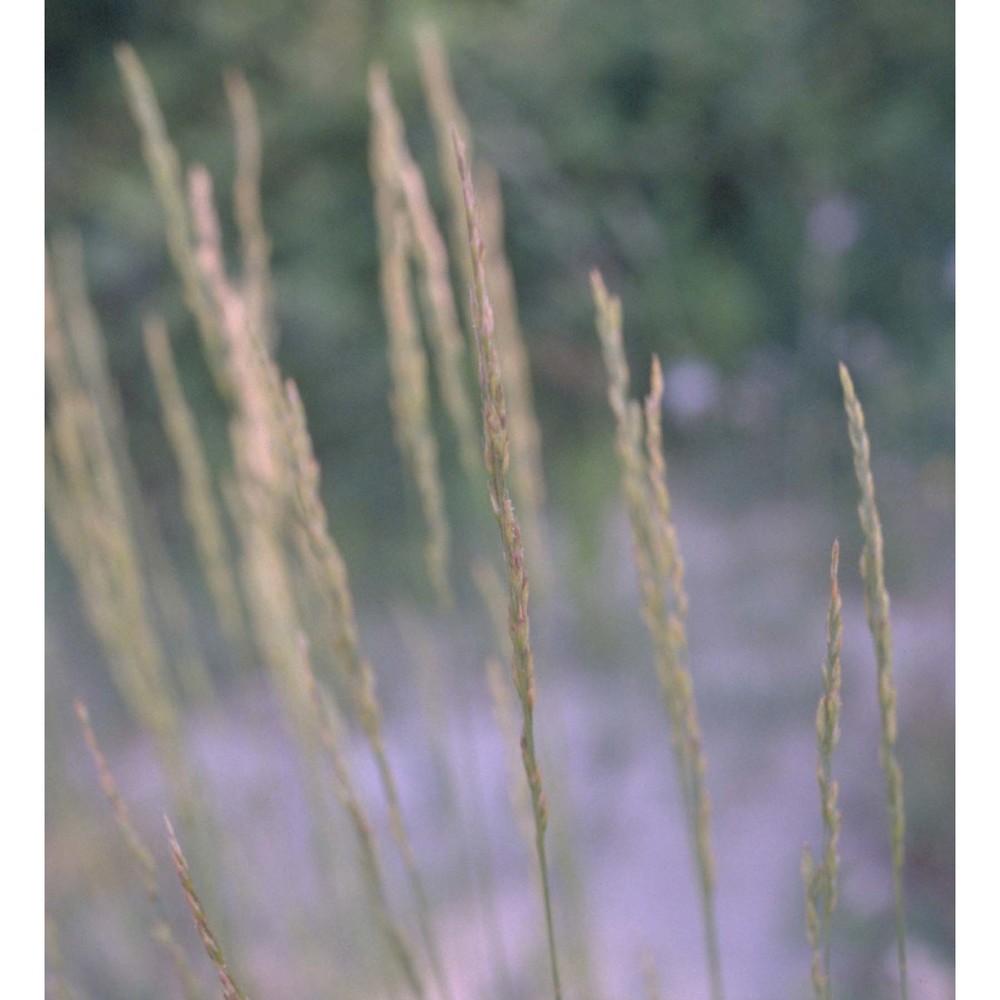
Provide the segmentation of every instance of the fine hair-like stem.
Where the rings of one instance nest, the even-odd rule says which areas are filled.
[[[650,392],[644,407],[629,398],[630,375],[623,345],[620,299],[610,296],[598,271],[591,274],[597,325],[609,381],[609,402],[617,424],[616,445],[621,469],[622,489],[633,538],[633,552],[637,566],[645,622],[652,638],[660,684],[671,725],[672,741],[690,839],[694,853],[701,899],[706,947],[713,999],[722,1000],[723,988],[714,905],[714,864],[709,835],[709,802],[704,778],[706,767],[687,656],[686,626],[687,599],[683,582],[683,564],[672,519],[662,444],[661,418],[663,381],[658,358],[653,358]]]
[[[187,861],[178,842],[169,819],[164,817],[172,860],[179,879],[188,907],[202,943],[219,979],[224,1000],[247,1000],[246,996],[236,983],[227,965],[223,951],[210,925],[194,885]]]
[[[875,497],[874,479],[871,471],[870,448],[863,411],[847,367],[841,362],[839,369],[855,472],[861,495],[857,509],[864,542],[860,562],[861,575],[864,581],[866,614],[876,659],[878,701],[880,709],[881,733],[879,755],[886,782],[893,878],[893,889],[901,995],[904,1000],[908,998],[908,986],[903,878],[905,823],[902,771],[896,754],[897,732],[897,695],[893,672],[893,652],[889,611],[889,597],[885,582],[882,527]]]
[[[827,619],[827,652],[822,668],[823,691],[816,711],[816,728],[818,755],[817,773],[823,832],[823,850],[817,863],[806,846],[803,854],[802,871],[806,894],[806,933],[812,952],[811,974],[816,1000],[831,1000],[831,942],[832,920],[837,900],[838,846],[841,820],[838,805],[838,783],[832,778],[832,755],[838,741],[841,700],[841,666],[842,628],[841,600],[838,582],[839,556],[839,542],[834,541],[831,557],[830,578],[831,583]]]
[[[456,129],[452,134],[456,159],[462,183],[472,272],[473,324],[479,356],[479,374],[484,432],[484,457],[492,506],[500,529],[508,576],[508,622],[513,651],[513,677],[522,712],[522,759],[531,797],[535,829],[535,844],[541,880],[554,993],[557,1000],[562,996],[555,938],[545,842],[547,823],[547,805],[536,751],[534,727],[535,679],[528,608],[529,585],[519,523],[514,512],[507,481],[510,452],[500,365],[494,334],[493,314],[486,283],[485,250],[464,144]]]

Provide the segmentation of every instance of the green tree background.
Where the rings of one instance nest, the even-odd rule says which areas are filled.
[[[206,161],[222,187],[232,171],[231,141],[220,73],[233,64],[245,69],[262,109],[265,148],[264,207],[273,243],[285,366],[303,382],[306,398],[323,387],[315,419],[319,442],[370,456],[384,450],[386,418],[377,404],[386,383],[367,159],[366,67],[376,56],[388,62],[414,148],[427,165],[433,149],[417,80],[411,28],[422,17],[434,18],[445,38],[460,93],[484,155],[499,168],[507,206],[508,242],[543,411],[558,439],[594,401],[595,349],[585,275],[596,263],[623,293],[633,358],[698,356],[731,375],[764,353],[784,359],[807,388],[820,371],[833,395],[833,360],[864,361],[866,350],[888,352],[903,366],[911,391],[936,407],[936,430],[946,442],[953,348],[954,49],[952,4],[936,0],[908,3],[855,0],[549,2],[231,2],[212,0],[165,5],[52,2],[46,5],[47,226],[76,226],[84,235],[95,296],[114,340],[114,358],[128,385],[144,384],[136,317],[149,307],[165,308],[183,346],[192,342],[169,279],[159,220],[110,52],[118,40],[132,41],[149,68],[182,157]],[[125,400],[146,420],[140,393]]]

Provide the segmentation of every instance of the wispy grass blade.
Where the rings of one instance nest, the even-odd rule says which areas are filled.
[[[236,174],[233,187],[234,215],[240,236],[242,273],[242,293],[247,306],[248,322],[255,336],[268,352],[273,353],[278,333],[274,312],[274,294],[270,269],[271,243],[264,226],[261,199],[262,146],[260,121],[253,91],[242,72],[235,70],[226,73],[224,83],[233,123],[236,152]]]
[[[643,615],[652,639],[658,674],[671,726],[671,734],[686,820],[696,863],[712,995],[717,1000],[724,996],[714,904],[714,861],[710,843],[709,802],[705,781],[706,763],[702,748],[691,675],[687,663],[686,615],[687,599],[683,582],[683,565],[672,520],[662,443],[661,421],[663,382],[658,358],[653,359],[650,392],[643,407],[629,397],[630,374],[624,350],[620,299],[610,296],[598,271],[591,273],[598,331],[609,381],[609,402],[616,421],[616,448],[621,469],[622,489],[633,538],[633,547],[643,604]]]
[[[545,912],[553,986],[556,1000],[562,996],[554,928],[545,840],[547,809],[535,744],[534,723],[535,679],[528,607],[529,587],[520,527],[512,503],[507,481],[510,451],[500,365],[495,338],[493,315],[487,287],[485,268],[485,247],[464,145],[457,131],[453,129],[452,138],[463,190],[473,284],[473,324],[478,350],[484,434],[484,455],[491,501],[500,530],[507,568],[509,632],[513,648],[513,674],[522,714],[522,758],[531,798],[535,829],[535,839]]]
[[[551,570],[542,519],[546,490],[541,458],[541,431],[535,414],[528,357],[518,317],[512,272],[504,251],[503,208],[498,176],[491,167],[480,163],[473,168],[486,255],[486,273],[494,314],[494,324],[500,353],[504,359],[503,381],[508,419],[508,433],[513,459],[510,471],[510,486],[517,505],[537,594],[547,592]],[[474,162],[470,127],[456,95],[446,52],[435,27],[424,23],[415,33],[423,87],[438,147],[438,157],[448,203],[449,234],[452,256],[464,287],[472,287],[474,276],[468,253],[463,189],[452,151],[451,129],[455,128],[465,145],[470,163]]]
[[[206,952],[217,974],[222,990],[224,1000],[247,1000],[246,996],[236,983],[228,968],[223,952],[211,928],[195,888],[187,862],[175,835],[170,820],[164,817],[172,860],[193,920]]]
[[[233,567],[233,560],[212,478],[195,417],[185,398],[171,348],[169,334],[161,317],[149,317],[142,326],[146,354],[160,401],[164,425],[180,471],[183,507],[194,538],[196,550],[224,633],[233,649],[240,652],[244,663],[250,662],[246,639],[249,632]]]
[[[387,174],[393,173],[405,213],[409,234],[408,249],[420,276],[421,299],[426,318],[425,327],[433,352],[442,399],[458,439],[460,459],[468,475],[474,476],[481,467],[474,411],[466,387],[465,346],[451,285],[448,250],[438,228],[421,170],[413,158],[407,145],[402,119],[394,99],[385,66],[377,64],[372,67],[370,78],[371,98],[376,135],[380,138],[379,153],[385,160],[383,167]]]
[[[440,472],[438,446],[431,420],[428,362],[421,338],[413,298],[410,265],[413,238],[398,170],[398,145],[392,100],[385,71],[376,65],[370,72],[369,95],[372,116],[371,169],[375,184],[376,219],[379,237],[380,285],[389,341],[389,359],[393,385],[391,400],[397,442],[417,485],[428,533],[424,551],[428,574],[440,605],[447,610],[455,604],[447,570],[451,545]]]
[[[908,991],[903,873],[905,829],[905,816],[902,773],[896,752],[897,734],[897,695],[893,672],[893,652],[889,611],[889,597],[885,582],[882,527],[876,503],[874,481],[871,469],[870,448],[863,411],[847,367],[841,363],[839,369],[855,472],[861,493],[858,512],[864,542],[860,564],[861,574],[865,584],[866,612],[876,658],[878,697],[881,723],[880,760],[886,782],[893,875],[893,889],[901,995],[906,1000]]]
[[[115,48],[115,56],[133,118],[141,133],[143,154],[163,213],[170,256],[180,279],[185,302],[195,318],[207,360],[220,392],[228,399],[230,387],[226,372],[224,349],[218,318],[202,282],[200,269],[195,255],[192,225],[188,212],[181,161],[169,138],[165,122],[150,79],[134,49],[123,42]]]
[[[540,426],[535,411],[529,358],[518,314],[513,274],[504,250],[504,213],[499,177],[490,165],[480,162],[476,167],[476,184],[487,256],[486,268],[494,310],[498,349],[504,360],[503,380],[511,446],[511,487],[518,504],[527,550],[533,564],[536,591],[547,592],[551,570],[542,517],[546,496],[546,490],[542,459],[542,443]]]
[[[818,864],[807,847],[804,852],[802,870],[806,894],[806,930],[812,953],[811,975],[816,1000],[831,1000],[831,949],[832,921],[837,901],[838,847],[841,820],[838,805],[838,785],[832,776],[832,755],[838,741],[841,700],[841,667],[842,629],[841,600],[838,582],[839,542],[834,542],[831,558],[831,587],[827,619],[827,653],[822,669],[823,691],[817,708],[816,727],[818,753],[817,778],[819,789],[823,834],[823,850]]]
[[[356,716],[372,751],[389,814],[391,834],[404,866],[417,909],[420,930],[438,986],[444,996],[450,995],[427,893],[418,869],[416,857],[403,812],[396,780],[385,746],[381,711],[372,664],[360,653],[353,603],[345,564],[339,549],[327,529],[327,519],[319,494],[319,471],[306,425],[304,409],[295,384],[289,380],[285,386],[287,404],[286,427],[293,460],[292,480],[296,496],[299,550],[326,605],[328,616],[327,623],[352,700]]]
[[[62,234],[53,243],[46,303],[52,326],[47,335],[57,355],[47,358],[47,368],[54,390],[86,401],[81,405],[90,411],[91,483],[103,478],[119,524],[117,531],[128,536],[134,567],[141,576],[151,626],[171,649],[171,657],[165,658],[166,670],[175,676],[183,695],[193,701],[209,701],[214,690],[206,665],[194,639],[194,628],[189,606],[155,517],[144,498],[130,452],[121,400],[113,379],[105,343],[89,295],[84,268],[83,247],[78,237]],[[85,480],[76,479],[77,487],[82,489]]]
[[[114,681],[134,718],[160,741],[161,748],[170,745],[177,751],[177,717],[162,646],[152,618],[141,565],[113,447],[99,409],[82,380],[63,327],[60,304],[53,286],[47,283],[45,356],[48,377],[54,391],[47,437],[46,460],[50,491],[48,510],[62,548],[75,573],[88,616],[107,653]]]
[[[398,962],[408,984],[415,996],[421,1000],[426,996],[426,990],[410,945],[404,931],[393,916],[389,902],[385,878],[373,830],[361,801],[355,790],[348,763],[341,746],[339,735],[343,728],[342,723],[333,724],[335,709],[332,703],[323,697],[311,666],[307,640],[300,636],[300,666],[313,711],[313,720],[321,743],[331,759],[336,794],[347,812],[356,835],[368,886],[372,897],[373,908],[386,936],[390,949]]]
[[[464,288],[472,288],[475,274],[468,253],[467,228],[462,180],[455,161],[451,129],[456,129],[460,138],[465,144],[468,157],[472,157],[472,131],[456,96],[445,51],[436,29],[431,24],[423,24],[416,30],[415,35],[422,83],[436,139],[438,159],[448,201],[448,225],[451,254]],[[471,325],[472,318],[468,301],[462,298],[463,308]]]
[[[152,938],[167,954],[177,974],[186,1000],[203,1000],[205,994],[171,929],[159,890],[157,866],[153,855],[133,823],[127,804],[112,773],[92,727],[86,705],[77,699],[74,705],[86,745],[97,771],[102,791],[110,806],[117,827],[133,862],[151,905],[153,915]]]
[[[502,662],[495,657],[488,657],[486,664],[487,681],[493,707],[494,717],[503,742],[508,775],[508,797],[517,827],[529,851],[534,852],[535,826],[529,787],[520,777],[524,766],[521,758],[520,737],[508,680]]]

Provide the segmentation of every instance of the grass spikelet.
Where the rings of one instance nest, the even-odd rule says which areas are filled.
[[[157,737],[161,747],[175,743],[177,721],[162,648],[152,617],[138,550],[128,515],[128,508],[111,441],[99,408],[83,382],[62,326],[59,301],[47,275],[45,356],[48,376],[54,391],[46,443],[47,483],[50,494],[48,508],[59,542],[74,571],[89,619],[109,658],[113,680],[135,719]]]
[[[453,148],[452,133],[453,127],[465,145],[470,159],[472,154],[472,131],[456,96],[445,51],[436,29],[428,23],[416,29],[415,36],[422,83],[436,139],[439,164],[448,202],[449,242],[453,260],[462,280],[462,288],[472,288],[474,280],[474,272],[468,252],[467,227],[462,179],[456,164]],[[469,303],[463,300],[463,308],[469,310]]]
[[[168,330],[161,317],[150,317],[144,324],[143,331],[146,354],[160,401],[165,428],[179,467],[184,510],[193,534],[196,548],[224,634],[235,649],[243,651],[244,660],[248,660],[245,638],[249,630],[246,623],[221,514],[215,495],[212,476],[202,445],[195,418],[184,396],[171,349]]]
[[[175,674],[182,694],[193,700],[210,700],[213,688],[207,668],[193,639],[194,628],[184,593],[154,517],[144,500],[129,449],[121,401],[113,380],[102,332],[89,298],[84,270],[83,249],[78,237],[63,234],[54,241],[51,258],[51,283],[46,292],[48,342],[54,353],[47,357],[47,369],[55,394],[74,397],[90,412],[90,473],[74,480],[77,492],[97,477],[105,481],[106,500],[113,501],[117,523],[112,530],[127,537],[134,569],[142,575],[149,622],[158,643],[161,630],[173,652],[164,669]],[[111,511],[100,511],[98,516],[106,517]]]
[[[643,408],[628,396],[630,377],[622,340],[620,299],[610,296],[597,270],[591,274],[597,325],[609,381],[609,402],[616,421],[616,447],[621,468],[622,489],[633,537],[633,548],[642,596],[644,618],[652,639],[659,679],[671,725],[672,742],[692,848],[694,852],[702,907],[706,948],[713,998],[720,1000],[723,990],[714,907],[714,862],[710,844],[709,803],[704,777],[706,770],[690,672],[687,665],[686,615],[687,601],[683,583],[683,565],[672,520],[662,443],[661,421],[663,382],[659,361],[654,355],[651,377],[651,390],[645,402],[645,454],[643,450]]]
[[[550,568],[542,521],[546,492],[542,461],[541,431],[534,408],[529,359],[519,320],[512,272],[504,250],[503,207],[499,178],[491,166],[481,163],[476,165],[476,180],[486,253],[486,270],[495,311],[495,326],[499,352],[504,359],[503,380],[512,454],[511,471],[511,489],[517,499],[527,552],[533,557],[534,579],[546,591]]]
[[[375,184],[376,219],[379,237],[380,285],[389,341],[389,360],[393,386],[391,401],[397,442],[417,485],[429,538],[425,545],[425,560],[432,585],[441,607],[450,609],[455,604],[448,577],[450,532],[445,514],[437,444],[431,422],[427,359],[421,338],[411,290],[410,263],[412,235],[399,179],[397,161],[398,142],[394,137],[392,104],[385,71],[376,66],[371,69],[369,93],[372,114],[371,169]]]
[[[503,207],[498,178],[493,168],[478,163],[474,171],[486,257],[486,276],[495,314],[495,328],[500,352],[504,359],[503,381],[508,415],[508,432],[514,460],[510,472],[511,486],[517,505],[538,592],[545,593],[550,572],[548,553],[541,521],[546,491],[541,459],[541,433],[534,409],[529,362],[518,318],[512,272],[504,252]],[[438,147],[438,157],[448,203],[449,234],[452,256],[465,288],[472,287],[474,276],[468,251],[463,187],[452,150],[452,127],[465,144],[468,158],[473,163],[471,129],[456,95],[446,53],[435,27],[424,23],[415,33],[422,83]]]
[[[520,742],[514,710],[508,684],[501,661],[495,657],[488,657],[486,664],[487,680],[495,718],[503,743],[509,779],[508,784],[508,796],[517,827],[524,839],[529,851],[534,851],[535,830],[529,789],[519,776],[522,768]]]
[[[274,295],[270,271],[270,240],[264,228],[261,201],[262,140],[258,113],[252,90],[242,72],[234,70],[225,75],[224,84],[233,124],[236,153],[236,173],[233,190],[234,214],[240,238],[242,271],[242,293],[246,303],[249,325],[255,336],[268,352],[273,352],[277,338],[277,327],[274,315]]]
[[[319,496],[319,471],[306,425],[304,411],[296,386],[289,379],[285,385],[287,438],[293,459],[292,479],[295,493],[298,529],[295,535],[300,551],[328,612],[326,627],[330,631],[339,664],[351,695],[356,716],[372,751],[389,814],[391,834],[404,866],[417,907],[418,921],[437,984],[445,996],[449,995],[429,903],[401,806],[397,783],[386,752],[373,666],[360,653],[353,603],[346,567],[339,549],[327,529],[326,514]]]
[[[222,949],[210,927],[205,913],[194,886],[190,871],[169,819],[164,817],[172,860],[180,881],[187,904],[206,952],[216,971],[222,990],[224,1000],[247,1000],[246,996],[236,983],[228,969]]]
[[[460,457],[467,474],[474,477],[480,467],[474,413],[466,388],[464,363],[465,349],[450,279],[448,251],[437,225],[421,171],[407,147],[402,120],[392,94],[387,72],[383,66],[375,64],[370,73],[370,96],[376,128],[381,132],[379,152],[386,159],[384,170],[395,173],[395,179],[405,212],[410,237],[408,247],[421,279],[421,298],[426,318],[426,329],[434,354],[435,365],[443,402],[458,438]]]
[[[562,997],[554,931],[545,842],[547,822],[547,805],[535,748],[534,723],[535,680],[528,608],[529,586],[519,523],[514,512],[507,481],[510,452],[500,366],[495,339],[493,315],[487,287],[485,269],[485,249],[464,144],[454,128],[452,138],[462,184],[472,273],[473,325],[478,351],[484,434],[484,457],[492,506],[500,529],[508,575],[508,622],[513,651],[513,677],[522,712],[522,758],[531,798],[535,829],[535,839],[545,912],[554,993],[557,1000]]]
[[[132,116],[141,133],[143,153],[164,217],[168,250],[181,282],[185,302],[195,318],[208,362],[220,392],[228,399],[229,385],[225,370],[224,349],[217,317],[202,282],[200,269],[195,257],[191,222],[188,215],[181,161],[169,138],[164,120],[151,82],[133,47],[123,43],[116,46],[114,52]]]
[[[870,448],[862,407],[857,397],[848,369],[841,362],[839,369],[855,472],[861,493],[858,512],[864,542],[860,563],[861,574],[865,584],[865,600],[867,619],[874,646],[877,671],[877,687],[881,722],[880,761],[886,780],[893,876],[893,889],[901,995],[906,1000],[908,993],[903,876],[905,821],[902,772],[896,754],[897,731],[896,688],[893,676],[893,656],[889,610],[889,596],[885,584],[882,528],[875,498],[874,480],[871,469]]]
[[[837,900],[838,846],[840,827],[840,815],[837,802],[839,785],[832,777],[832,755],[839,738],[842,630],[841,601],[838,583],[839,542],[834,542],[831,558],[831,588],[827,619],[827,653],[822,669],[823,691],[817,708],[816,725],[818,754],[817,777],[820,798],[823,833],[823,851],[819,863],[815,862],[807,847],[804,852],[802,872],[806,891],[806,932],[812,951],[812,982],[817,1000],[831,1000],[830,972],[832,920]]]
[[[322,694],[311,666],[307,639],[302,635],[299,642],[300,666],[312,708],[314,721],[320,742],[330,757],[333,769],[334,787],[338,798],[347,812],[356,835],[374,910],[386,936],[387,942],[415,996],[421,999],[426,996],[426,990],[405,933],[393,917],[389,903],[385,880],[373,829],[354,787],[349,768],[338,734],[343,728],[341,724],[334,724],[334,707]]]
[[[186,1000],[202,1000],[204,993],[169,925],[159,891],[157,866],[153,855],[133,824],[130,813],[93,730],[86,706],[81,700],[75,700],[74,706],[87,748],[96,767],[102,791],[110,805],[115,822],[136,868],[152,908],[154,920],[152,931],[153,940],[166,952],[178,975]]]

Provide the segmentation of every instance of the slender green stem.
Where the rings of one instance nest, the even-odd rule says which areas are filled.
[[[864,542],[861,560],[861,573],[865,583],[866,613],[876,656],[878,696],[881,720],[880,760],[886,779],[893,875],[893,890],[901,996],[907,1000],[908,986],[903,878],[905,823],[902,773],[896,754],[897,731],[896,688],[893,676],[893,653],[889,612],[889,596],[885,585],[883,539],[871,468],[869,441],[865,426],[864,414],[847,368],[841,363],[839,370],[843,391],[855,471],[861,494],[858,511]]]
[[[473,276],[473,324],[479,356],[479,374],[483,408],[484,456],[492,505],[501,533],[508,573],[509,629],[513,650],[514,683],[522,708],[522,759],[531,796],[535,827],[535,842],[541,881],[555,1000],[562,998],[545,843],[547,808],[535,745],[534,722],[535,679],[528,610],[529,587],[520,527],[514,511],[507,480],[510,452],[500,365],[495,341],[493,315],[487,288],[485,269],[485,249],[464,145],[456,130],[452,136],[463,191]]]

